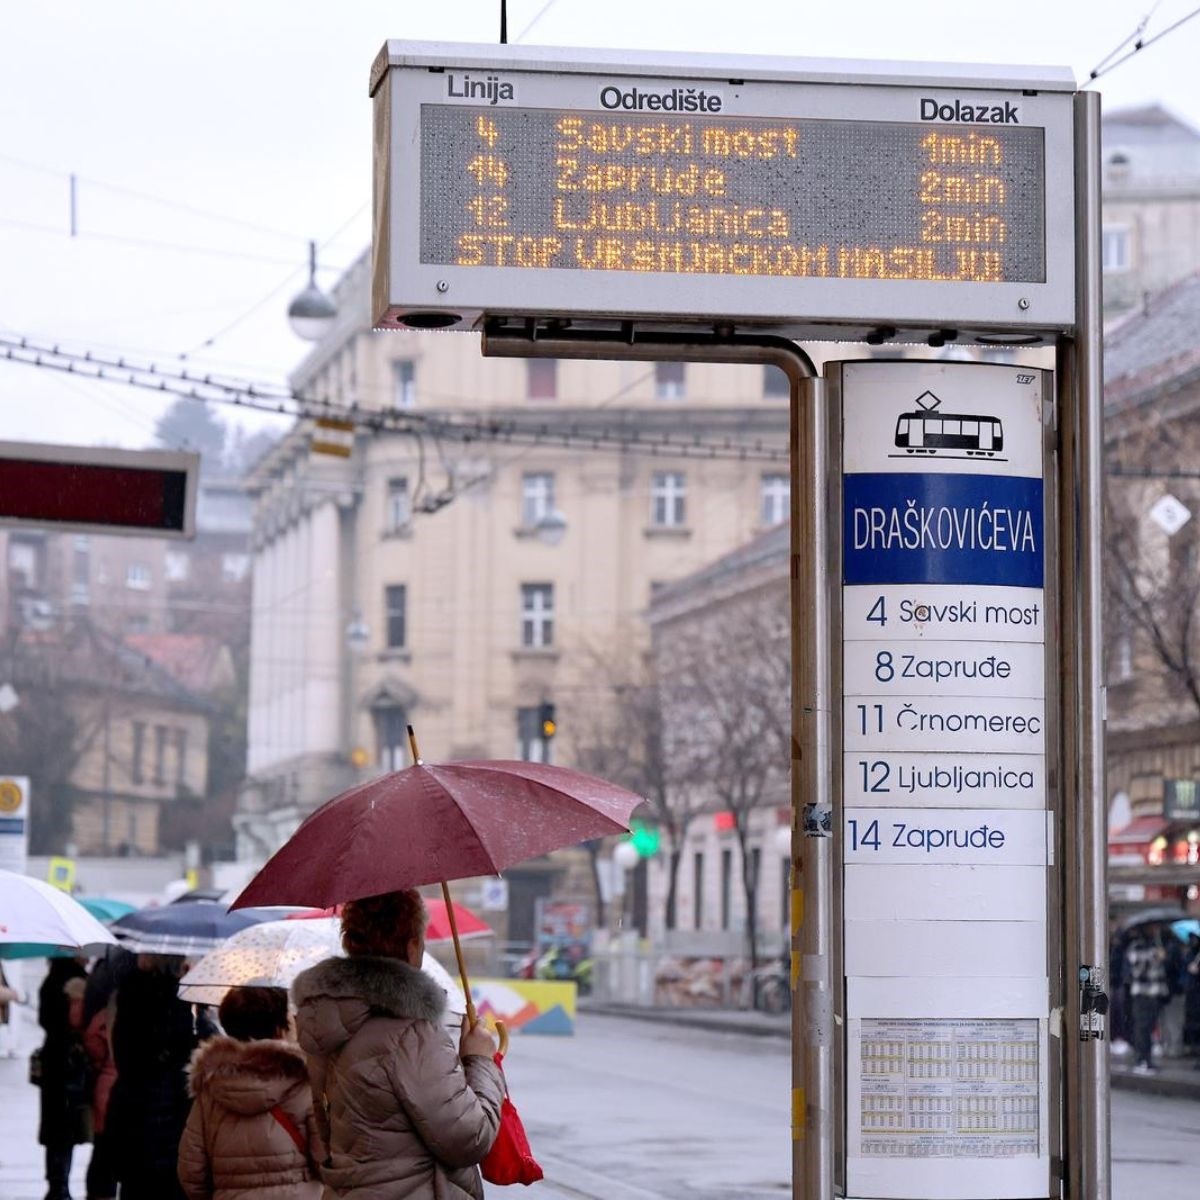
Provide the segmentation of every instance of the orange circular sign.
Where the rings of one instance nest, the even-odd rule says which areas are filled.
[[[2,780],[0,784],[0,813],[11,813],[20,808],[23,801],[23,794],[21,788],[14,782],[10,780]]]

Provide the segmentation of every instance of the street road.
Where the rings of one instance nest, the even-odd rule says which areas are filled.
[[[788,1046],[785,1040],[718,1033],[584,1014],[574,1037],[514,1037],[506,1065],[511,1091],[548,1178],[528,1192],[530,1200],[780,1200],[790,1195],[789,1086]],[[1200,1103],[1118,1091],[1113,1095],[1114,1200],[1193,1200],[1200,1175]],[[38,1041],[28,1008],[21,1012],[22,1058],[0,1061],[0,1200],[38,1200],[44,1193],[40,1150],[36,1144],[37,1092],[26,1083],[27,1054]],[[82,1176],[90,1150],[82,1147],[73,1174],[73,1195],[83,1196]],[[516,1195],[507,1189],[488,1188],[492,1200]]]

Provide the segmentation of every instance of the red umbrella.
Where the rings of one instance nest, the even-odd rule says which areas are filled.
[[[454,935],[445,900],[426,899],[425,904],[429,917],[425,935],[427,942],[441,942],[452,940]],[[459,937],[464,938],[489,936],[494,934],[494,930],[470,909],[456,902],[452,902],[455,928]]]
[[[446,880],[495,874],[526,859],[599,836],[627,832],[629,817],[642,798],[611,783],[568,769],[534,762],[488,760],[426,766],[420,759],[409,728],[415,765],[350,789],[315,810],[257,874],[230,907],[291,904],[327,907],[351,900],[440,881],[446,905],[451,904]],[[475,1018],[458,937],[453,907],[447,911],[472,1024]]]

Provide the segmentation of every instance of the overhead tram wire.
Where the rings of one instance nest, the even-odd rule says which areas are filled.
[[[180,352],[178,357],[181,361],[189,359],[212,346],[219,340],[239,326],[287,288],[298,275],[302,276],[305,269],[302,261],[279,283],[236,318],[205,339],[189,351]],[[370,201],[366,201],[327,238],[319,244],[318,249],[325,250],[337,240],[360,216],[369,207]]]
[[[31,171],[90,186],[189,214],[199,218],[241,228],[249,231],[294,243],[306,244],[308,239],[279,229],[258,224],[239,217],[217,212],[188,203],[153,195],[124,185],[112,183],[37,163],[8,154],[0,153],[0,161]]]
[[[57,344],[41,344],[25,337],[13,339],[0,336],[0,359],[41,369],[55,370],[86,379],[123,385],[191,400],[229,405],[293,418],[340,420],[375,433],[392,432],[414,435],[418,432],[452,441],[591,448],[602,446],[657,457],[724,459],[787,462],[788,449],[773,450],[735,441],[732,437],[680,440],[668,433],[647,434],[570,422],[555,430],[545,423],[533,428],[521,420],[482,416],[465,419],[404,411],[372,410],[299,395],[279,385],[233,379],[227,376],[167,369],[122,357],[115,359],[89,351],[72,352]]]
[[[1136,40],[1132,49],[1113,60],[1113,55],[1119,54],[1121,46],[1115,50],[1089,73],[1089,83],[1099,79],[1152,45],[1174,32],[1200,14],[1200,6],[1185,15],[1149,39],[1140,38],[1137,31],[1133,36]],[[1122,46],[1128,43],[1128,38]]]

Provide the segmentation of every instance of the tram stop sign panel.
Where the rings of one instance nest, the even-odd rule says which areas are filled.
[[[377,328],[479,328],[485,317],[560,317],[580,322],[631,319],[665,328],[702,322],[855,340],[888,327],[920,333],[952,328],[964,339],[1031,340],[1074,324],[1074,82],[1066,71],[673,55],[388,42],[376,60],[370,83],[375,107],[375,245],[373,316]]]

